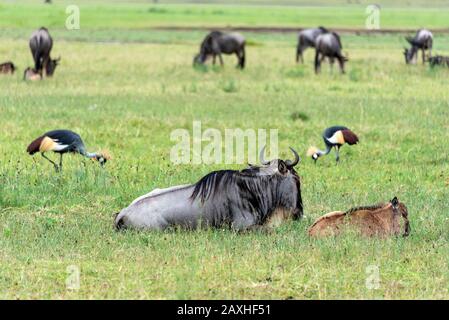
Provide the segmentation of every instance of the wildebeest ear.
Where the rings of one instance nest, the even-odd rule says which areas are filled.
[[[282,174],[284,174],[288,172],[288,168],[284,161],[280,160],[278,162],[278,171]]]
[[[390,201],[391,203],[394,208],[395,208],[397,207],[399,202],[397,197],[396,196],[391,200]]]

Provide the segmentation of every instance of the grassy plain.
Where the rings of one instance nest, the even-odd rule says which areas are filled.
[[[401,35],[371,36],[344,35],[342,39],[350,59],[344,76],[323,67],[321,76],[315,76],[312,67],[312,51],[307,52],[304,65],[294,64],[295,34],[246,34],[251,45],[247,48],[248,66],[243,72],[235,69],[235,57],[225,57],[225,68],[192,69],[191,62],[203,32],[167,32],[144,29],[160,23],[186,25],[198,24],[196,15],[189,16],[182,5],[167,7],[170,19],[145,19],[153,5],[127,4],[120,9],[100,3],[87,6],[80,31],[65,31],[60,25],[61,6],[45,10],[35,4],[0,6],[0,60],[12,59],[20,68],[16,76],[0,78],[0,297],[13,299],[42,298],[181,298],[273,298],[277,299],[346,298],[400,299],[405,298],[449,298],[449,167],[447,143],[449,136],[449,93],[447,89],[448,70],[405,65],[401,50],[405,43]],[[288,223],[270,233],[237,234],[226,230],[211,230],[192,232],[115,232],[112,227],[112,215],[138,196],[154,188],[192,182],[213,169],[243,168],[239,165],[173,165],[169,160],[171,130],[179,128],[191,129],[193,120],[201,120],[203,128],[278,128],[282,156],[290,156],[286,148],[291,145],[302,153],[303,161],[299,167],[306,217],[300,221]],[[408,205],[413,233],[406,239],[363,239],[353,236],[320,240],[309,240],[305,232],[314,219],[326,212],[389,200],[395,195]],[[27,156],[25,149],[30,140],[53,128],[69,128],[80,133],[91,150],[109,148],[114,158],[103,171],[94,163],[77,156],[67,156],[63,174],[56,174],[43,158]],[[21,81],[22,70],[32,62],[27,43],[30,32],[41,24],[55,28],[54,56],[62,55],[62,63],[53,79],[34,84]],[[311,144],[322,146],[321,133],[324,127],[341,123],[353,129],[362,138],[359,146],[342,148],[340,165],[335,167],[333,155],[321,159],[316,166],[304,153]],[[218,25],[263,23],[289,26],[295,22],[295,15],[281,8],[268,9],[265,21],[263,7],[255,20],[233,7],[194,7],[189,10],[223,10],[227,13],[210,20]],[[335,20],[326,15],[328,8],[311,8],[303,17],[311,17],[314,10],[324,10],[323,14],[303,23],[330,25],[355,25],[343,15]],[[80,290],[67,290],[66,281],[72,264],[80,269]],[[411,18],[407,9],[397,9],[401,13],[390,21],[409,28],[420,20]],[[435,52],[449,53],[449,37],[440,34],[435,40]],[[367,286],[373,265],[379,270],[380,281],[378,289]],[[426,9],[421,17],[430,26],[437,26],[439,20],[426,17]],[[294,118],[299,113],[307,115],[306,120]],[[437,10],[442,16],[448,11]]]

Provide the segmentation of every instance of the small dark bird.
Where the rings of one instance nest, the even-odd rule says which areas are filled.
[[[356,134],[346,127],[342,126],[333,126],[326,129],[323,133],[323,139],[326,145],[326,150],[322,151],[315,147],[310,147],[307,152],[307,156],[311,156],[316,163],[317,159],[323,155],[327,155],[333,147],[335,147],[336,155],[336,162],[339,163],[339,150],[342,145],[346,143],[350,145],[357,144],[359,140]]]
[[[93,153],[86,152],[86,148],[80,136],[75,132],[68,130],[55,130],[48,132],[34,140],[27,148],[27,152],[31,155],[40,152],[43,157],[52,163],[57,171],[62,170],[62,158],[64,153],[78,153],[88,158],[96,160],[103,166],[111,157],[107,152]],[[60,160],[59,165],[48,158],[44,153],[50,151],[60,154]]]

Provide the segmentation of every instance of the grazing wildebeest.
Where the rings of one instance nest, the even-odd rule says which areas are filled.
[[[0,73],[5,74],[14,74],[14,73],[16,69],[15,65],[10,61],[6,62],[5,62],[1,64],[0,65]]]
[[[150,229],[161,230],[175,226],[191,229],[202,227],[228,227],[238,231],[252,229],[263,226],[270,226],[286,219],[298,219],[303,215],[303,211],[299,177],[294,168],[300,161],[299,155],[292,149],[296,160],[274,160],[267,162],[263,160],[263,149],[261,153],[261,166],[252,166],[240,171],[229,170],[215,171],[208,174],[194,184],[177,186],[165,189],[157,189],[133,201],[129,206],[118,213],[115,219],[115,225],[117,229],[125,228]]]
[[[315,56],[315,73],[320,73],[321,63],[325,57],[329,57],[328,58],[332,69],[335,58],[338,60],[340,68],[341,73],[345,73],[344,68],[344,63],[349,60],[342,55],[341,51],[342,47],[341,41],[339,35],[334,32],[327,32],[329,33],[324,33],[318,36],[316,40],[316,44],[315,49],[316,49]]]
[[[233,32],[234,33],[224,33],[220,31],[212,31],[206,36],[201,44],[200,48],[200,52],[194,57],[194,64],[204,64],[208,58],[212,56],[214,65],[216,61],[216,56],[218,55],[221,65],[223,66],[222,54],[236,54],[238,58],[238,65],[242,70],[245,66],[245,38],[241,34]]]
[[[31,81],[42,80],[42,75],[34,69],[30,67],[29,66],[26,70],[25,68],[23,80],[29,80]]]
[[[296,61],[298,64],[300,58],[302,63],[304,62],[303,57],[303,53],[307,48],[311,47],[315,48],[316,40],[319,35],[329,32],[326,28],[325,28],[321,26],[317,28],[305,29],[299,32],[298,37],[298,41],[296,53]]]
[[[449,67],[449,57],[445,56],[437,55],[438,56],[433,56],[427,59],[427,62],[428,60],[430,66],[433,67],[437,65],[447,65],[445,66]]]
[[[428,57],[431,57],[431,53],[433,44],[433,37],[432,33],[428,30],[424,29],[419,29],[414,37],[406,37],[406,39],[411,45],[410,49],[405,48],[404,51],[405,60],[407,64],[415,64],[418,54],[418,50],[422,50],[422,59],[423,65],[426,60],[426,56],[425,51],[428,50],[429,52]]]
[[[45,75],[52,76],[60,59],[52,60],[50,56],[53,44],[53,41],[47,29],[42,27],[33,33],[30,39],[29,44],[34,61],[35,65],[34,69],[38,72],[42,74],[45,69]]]
[[[364,236],[389,236],[396,235],[408,236],[410,232],[410,226],[408,218],[408,212],[406,206],[395,197],[388,202],[372,206],[365,206],[353,208],[346,212],[338,211],[329,213],[317,219],[308,231],[310,236],[322,236],[337,235],[346,230],[351,229]],[[401,228],[401,216],[403,220],[403,225]]]

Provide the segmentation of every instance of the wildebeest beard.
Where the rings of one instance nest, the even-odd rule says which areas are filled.
[[[266,174],[263,167],[252,166],[241,171],[225,170],[212,172],[205,176],[196,183],[191,198],[192,201],[199,199],[204,206],[209,207],[205,210],[214,210],[218,221],[234,221],[235,215],[241,212],[246,212],[252,214],[257,224],[264,224],[271,215],[277,210],[283,210],[290,211],[292,219],[299,219],[303,214],[303,207],[300,188],[300,179],[296,172],[293,168],[288,169],[284,174],[278,172],[271,174]],[[282,160],[276,160],[272,163],[276,163],[284,162]],[[234,210],[236,206],[240,210]]]
[[[300,161],[299,155],[292,149],[296,160],[279,160],[265,161],[261,155],[261,166],[251,166],[240,171],[226,170],[211,172],[194,184],[176,186],[164,189],[156,189],[151,192],[136,199],[127,207],[120,211],[115,218],[115,225],[117,229],[129,228],[164,230],[169,227],[178,226],[189,229],[194,229],[200,227],[230,227],[236,230],[245,230],[264,225],[269,226],[276,225],[289,218],[298,219],[303,215],[303,208],[300,187],[300,179],[294,168]]]

